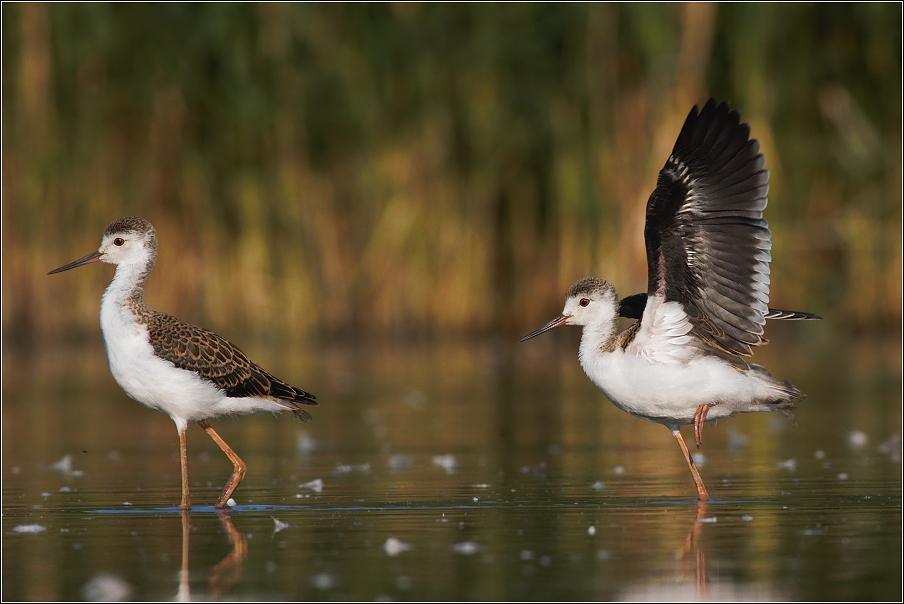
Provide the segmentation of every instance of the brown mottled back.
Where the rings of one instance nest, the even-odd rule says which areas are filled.
[[[275,399],[286,404],[300,420],[310,419],[310,415],[299,408],[296,404],[317,405],[316,398],[311,394],[290,385],[270,374],[248,359],[240,349],[216,334],[161,312],[145,309],[141,315],[149,330],[150,341],[157,356],[173,363],[176,367],[194,372],[225,392],[227,397],[239,398],[246,397],[257,397]]]

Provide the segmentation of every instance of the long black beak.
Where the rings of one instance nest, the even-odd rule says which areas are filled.
[[[84,265],[99,261],[101,254],[98,250],[86,256],[49,272],[48,275],[59,273]]]
[[[554,328],[556,328],[566,324],[568,317],[562,315],[546,324],[542,327],[522,338],[519,342],[523,342],[539,335]]]

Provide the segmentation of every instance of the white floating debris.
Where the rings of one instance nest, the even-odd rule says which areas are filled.
[[[534,466],[523,466],[520,471],[525,474],[531,474],[535,476],[545,477],[547,470],[547,463],[542,461]]]
[[[530,550],[522,550],[520,553],[520,559],[524,561],[529,561],[533,559],[534,557],[534,552]]]
[[[48,466],[43,466],[51,469],[56,470],[67,476],[74,477],[82,476],[83,472],[80,470],[72,470],[72,454],[66,454],[58,461]]]
[[[72,489],[71,488],[67,486],[63,486],[58,489],[58,492],[63,493],[67,493],[72,491]]]
[[[706,517],[698,520],[698,522],[703,523],[716,523],[717,521],[717,517]]]
[[[128,507],[134,505],[130,502],[126,501],[121,505]]]
[[[826,455],[825,451],[821,450],[818,450],[814,452],[814,458],[818,460],[820,460],[825,459]]]
[[[539,562],[540,566],[545,568],[550,566],[552,561],[550,556],[546,555],[544,555],[539,558]]]
[[[479,497],[477,496],[473,496],[472,499],[473,502],[477,502],[479,501]]]
[[[226,506],[229,507],[234,507],[238,504],[236,502],[233,498],[229,498],[226,503]]]
[[[53,469],[67,474],[72,471],[72,454],[66,454],[59,460],[50,466],[52,470]]]
[[[602,549],[597,551],[596,556],[597,561],[606,561],[611,559],[611,552],[608,550]]]
[[[842,472],[838,474],[837,477],[839,480],[844,481],[848,480],[849,477],[847,473]]]
[[[433,465],[441,467],[449,474],[456,472],[457,461],[454,455],[450,454],[444,454],[446,455],[433,456],[432,461]]]
[[[309,489],[317,493],[322,492],[324,484],[323,480],[320,477],[309,482],[298,485],[298,488],[302,488]]]
[[[387,460],[387,466],[394,471],[398,471],[410,469],[414,464],[413,459],[410,455],[402,454],[392,454]]]
[[[731,448],[735,449],[747,446],[749,442],[749,437],[743,434],[732,428],[729,431],[728,439],[728,443]]]
[[[591,525],[587,529],[587,534],[590,536],[594,536],[596,533],[596,527]]]
[[[748,522],[752,521],[754,518],[754,516],[750,515],[743,515],[741,518],[743,521]]]
[[[856,430],[852,430],[847,435],[847,444],[853,448],[859,448],[865,445],[869,441],[868,436],[864,432]]]
[[[323,572],[316,575],[312,578],[312,584],[316,589],[325,590],[333,588],[336,583],[336,579],[332,574]]]
[[[371,468],[370,463],[356,464],[342,464],[338,464],[334,470],[334,474],[362,473],[369,473]]]
[[[82,594],[87,601],[100,602],[107,602],[126,601],[131,599],[132,589],[131,585],[123,579],[115,575],[106,573],[100,573],[90,580],[82,589]]]
[[[706,458],[704,454],[700,452],[696,452],[691,456],[694,462],[698,466],[703,466],[706,462]]]
[[[43,492],[41,495],[41,496],[47,498],[45,497],[49,497],[53,494],[49,492]]]
[[[797,463],[795,458],[790,458],[790,459],[777,463],[776,466],[780,468],[785,469],[789,471],[795,471],[797,467]]]
[[[274,523],[273,535],[291,526],[289,524],[282,521],[275,517],[271,517]]]
[[[613,473],[617,475],[623,475],[625,470],[626,469],[622,466],[620,465],[613,468]]]
[[[900,462],[901,460],[902,445],[901,436],[895,433],[878,446],[878,451],[881,453],[888,456],[893,462]]]
[[[478,553],[480,550],[480,545],[473,541],[464,541],[452,545],[452,551],[459,554],[464,555],[472,555]]]
[[[597,481],[591,485],[591,488],[597,490],[601,490],[606,488],[606,486],[605,482],[601,481]]]
[[[413,549],[412,545],[390,536],[384,543],[383,548],[385,553],[390,556],[395,556],[403,552]]]
[[[319,446],[318,442],[304,431],[301,431],[297,437],[297,449],[302,454],[309,454],[317,450]]]
[[[31,524],[27,525],[19,525],[13,528],[13,532],[23,534],[34,534],[42,532],[46,530],[46,527],[38,524]]]

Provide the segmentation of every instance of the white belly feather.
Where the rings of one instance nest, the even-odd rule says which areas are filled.
[[[765,403],[785,397],[757,373],[739,371],[715,357],[701,356],[687,362],[656,363],[641,356],[631,355],[619,348],[610,353],[583,356],[582,365],[589,378],[616,406],[631,414],[660,423],[681,425],[693,422],[694,413],[700,405],[718,403],[709,411],[708,419],[713,420],[740,412],[768,411],[776,408]]]

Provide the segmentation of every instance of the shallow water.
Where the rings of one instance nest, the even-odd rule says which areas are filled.
[[[322,402],[307,425],[265,415],[220,420],[212,425],[248,464],[248,475],[235,495],[237,507],[221,514],[211,507],[231,469],[228,461],[196,425],[188,429],[189,471],[194,507],[190,514],[179,513],[178,441],[172,421],[127,399],[110,377],[99,340],[75,348],[3,353],[3,599],[8,600],[125,599],[504,600],[711,599],[892,600],[901,599],[901,380],[899,339],[837,343],[797,325],[778,328],[757,360],[810,395],[790,419],[781,414],[740,416],[706,426],[700,470],[715,501],[702,507],[675,442],[664,428],[626,415],[609,404],[582,373],[576,359],[576,333],[518,345],[506,342],[302,349],[245,343],[245,352],[278,375],[316,393]]]

